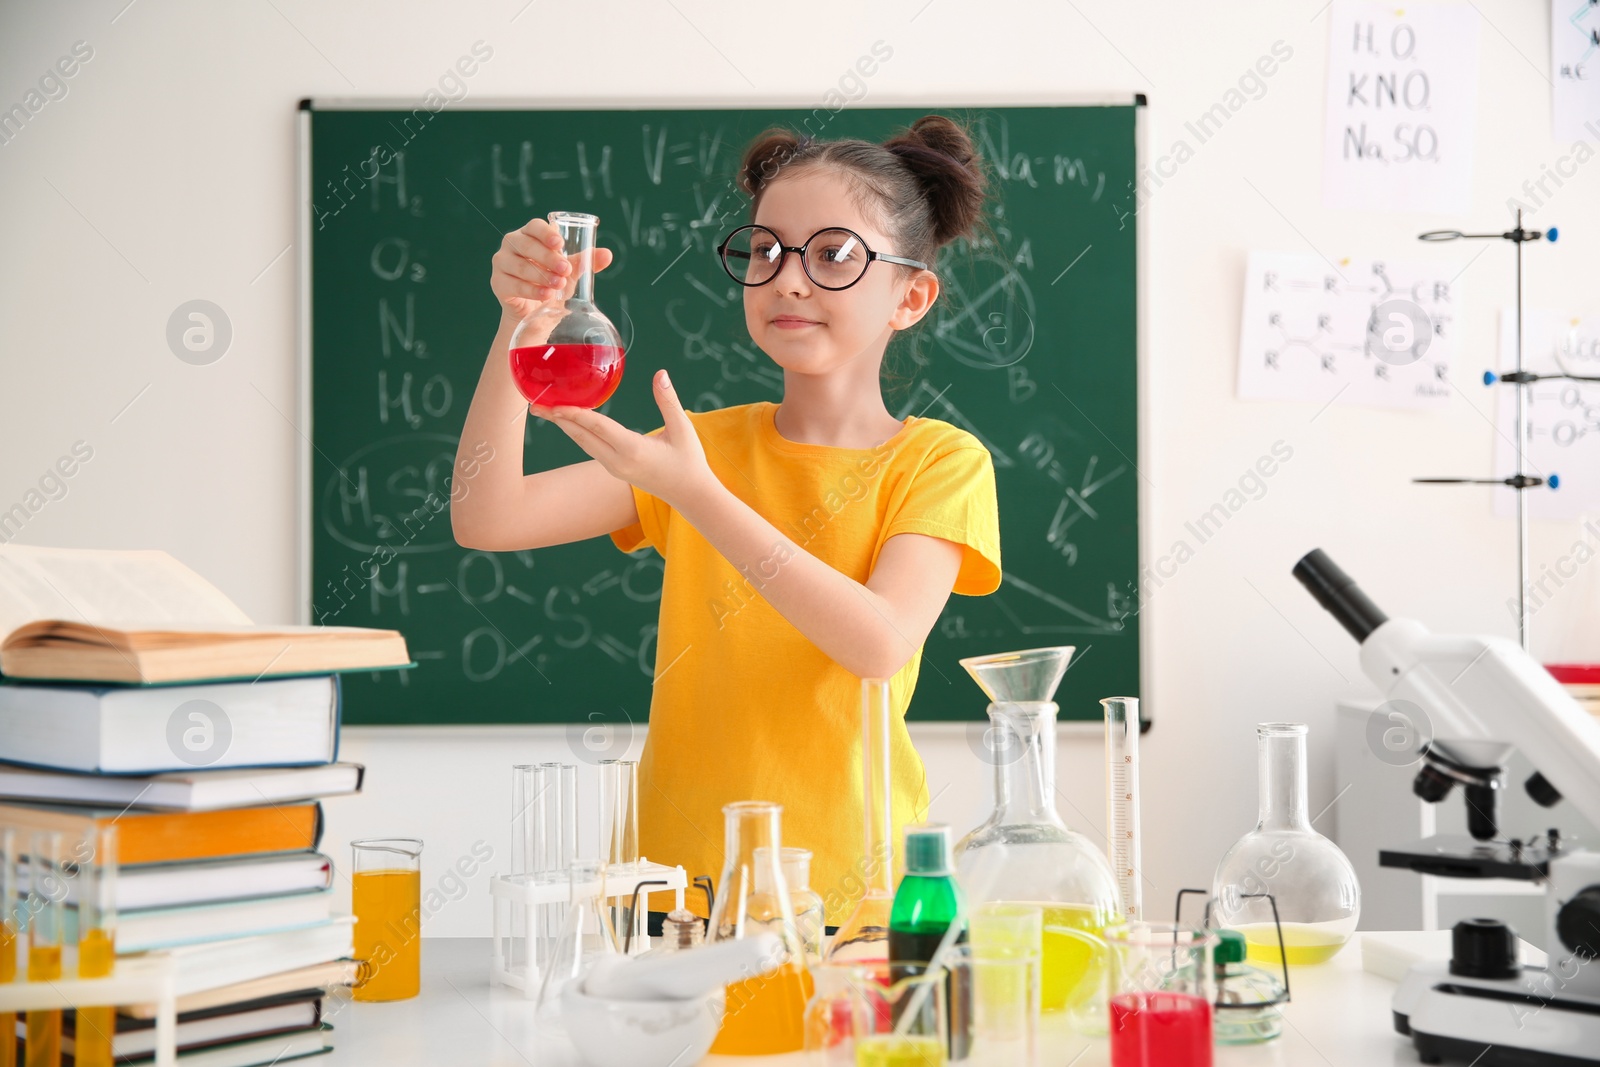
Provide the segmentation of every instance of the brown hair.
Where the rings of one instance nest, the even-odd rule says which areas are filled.
[[[818,141],[782,128],[768,129],[747,148],[738,175],[739,186],[751,197],[752,219],[763,193],[782,173],[822,166],[844,173],[855,191],[857,207],[881,222],[894,243],[893,254],[934,264],[939,249],[954,239],[971,237],[980,229],[987,182],[981,159],[966,128],[944,115],[929,114],[881,144],[857,139]]]

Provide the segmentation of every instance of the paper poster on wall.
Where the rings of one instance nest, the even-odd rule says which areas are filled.
[[[1352,0],[1335,0],[1332,6],[1324,142],[1323,198],[1326,207],[1459,214],[1469,210],[1477,91],[1479,15],[1469,4],[1428,4],[1403,7]]]
[[[1550,378],[1527,386],[1525,473],[1541,476],[1559,475],[1559,489],[1538,488],[1526,491],[1528,514],[1533,518],[1570,519],[1600,513],[1600,382],[1581,382]],[[1540,374],[1567,371],[1580,376],[1600,377],[1600,316],[1582,317],[1550,310],[1524,310],[1523,367]],[[1495,478],[1515,475],[1515,386],[1496,384]],[[1515,368],[1515,312],[1505,307],[1500,313],[1500,371]],[[1495,514],[1508,517],[1515,515],[1514,490],[1495,488]]]
[[[1600,144],[1600,5],[1591,0],[1551,0],[1551,54],[1553,138],[1564,146],[1579,140]]]
[[[1332,263],[1319,255],[1256,251],[1249,256],[1244,285],[1237,392],[1241,399],[1293,400],[1432,410],[1446,405],[1453,390],[1450,381],[1460,265],[1449,261],[1344,258]]]

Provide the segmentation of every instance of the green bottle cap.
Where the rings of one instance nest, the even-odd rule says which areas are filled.
[[[951,830],[948,824],[938,823],[929,823],[905,827],[905,855],[907,875],[946,876],[952,874],[951,839]]]
[[[1247,946],[1245,937],[1237,931],[1228,929],[1218,930],[1219,941],[1214,952],[1214,963],[1220,965],[1245,962],[1247,954]]]

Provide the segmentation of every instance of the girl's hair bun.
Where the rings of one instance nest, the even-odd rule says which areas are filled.
[[[987,184],[981,160],[970,136],[962,126],[944,115],[931,114],[919,119],[908,128],[885,142],[883,146],[899,158],[923,187],[931,209],[936,241],[941,245],[955,238],[971,236],[982,215]]]
[[[746,149],[737,178],[739,187],[749,196],[757,197],[764,187],[774,179],[783,166],[813,147],[812,137],[797,135],[789,129],[774,127],[763,132]]]
[[[746,149],[738,171],[738,186],[752,198],[751,219],[763,193],[784,172],[823,166],[848,175],[892,239],[896,254],[933,264],[942,245],[957,238],[970,238],[986,228],[983,221],[986,179],[982,161],[964,127],[948,117],[934,114],[925,116],[882,144],[860,139],[818,141],[808,134],[775,127],[762,132]]]

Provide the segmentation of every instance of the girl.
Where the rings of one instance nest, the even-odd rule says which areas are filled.
[[[653,545],[666,560],[649,728],[640,765],[640,852],[652,860],[718,876],[723,866],[723,804],[751,798],[782,803],[784,843],[813,850],[813,888],[823,897],[829,926],[847,918],[872,859],[862,857],[860,677],[891,678],[894,830],[926,816],[927,786],[903,719],[918,676],[921,648],[951,593],[986,595],[1000,580],[998,521],[991,457],[974,436],[935,419],[891,417],[880,389],[880,368],[888,341],[926,316],[941,291],[932,265],[942,244],[974,232],[983,208],[984,178],[969,135],[948,118],[929,115],[882,145],[858,140],[818,142],[771,130],[746,150],[738,180],[752,199],[752,225],[735,230],[718,249],[724,266],[743,288],[746,325],[755,344],[783,370],[783,399],[697,414],[686,413],[665,369],[651,383],[665,426],[651,435],[636,434],[594,410],[527,407],[508,372],[508,336],[537,303],[569,295],[573,271],[552,227],[537,218],[505,238],[493,261],[491,285],[504,310],[460,440],[452,526],[461,546],[498,551],[529,549],[609,534],[624,552]],[[529,411],[560,426],[593,460],[523,476],[524,421]],[[612,262],[610,250],[595,250],[596,270]],[[479,463],[484,442],[502,459]]]

